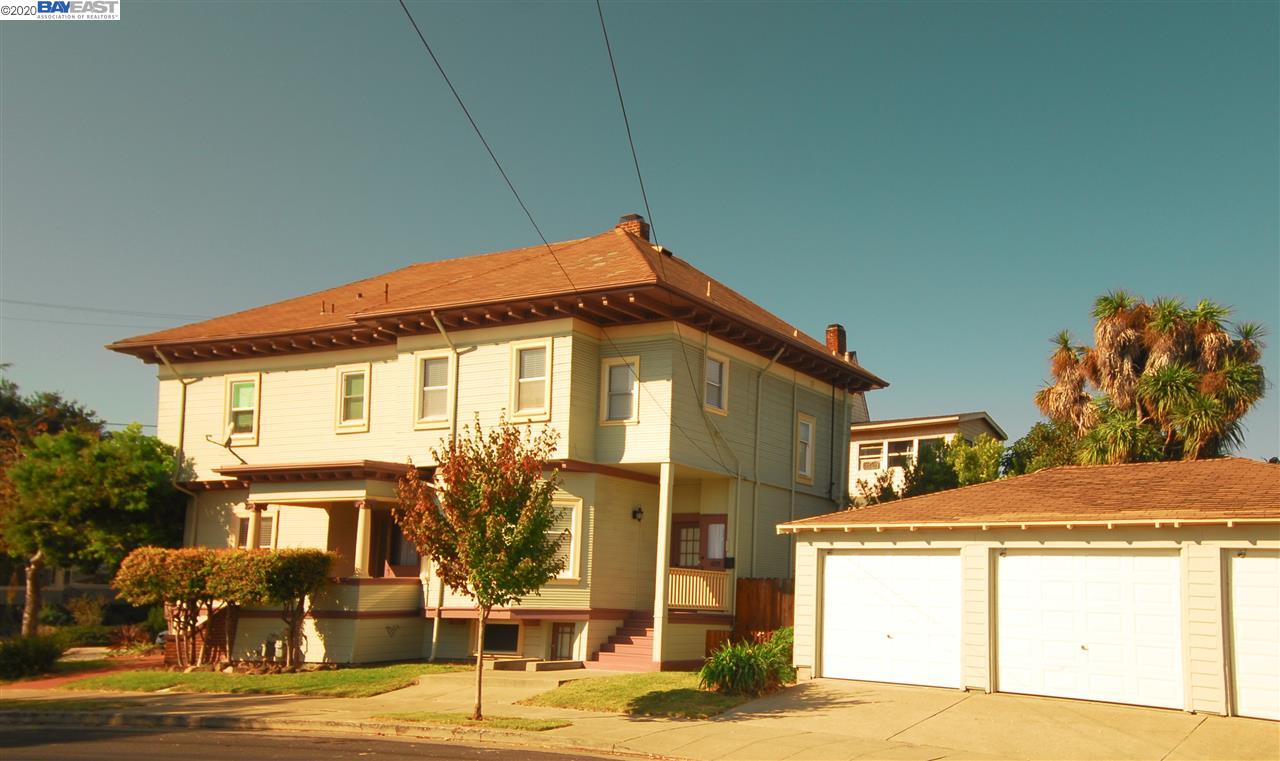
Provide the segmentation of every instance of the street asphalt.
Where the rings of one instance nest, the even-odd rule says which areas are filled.
[[[461,761],[598,761],[602,757],[576,754],[564,754],[488,745],[479,747],[462,744],[361,737],[195,730],[155,731],[0,726],[0,757],[7,761],[105,761],[119,759],[134,761],[224,761],[231,759],[262,761],[368,760]]]

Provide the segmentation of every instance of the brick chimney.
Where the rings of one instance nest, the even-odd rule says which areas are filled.
[[[847,351],[846,338],[846,331],[843,325],[834,323],[827,326],[826,333],[826,345],[829,350],[839,355],[843,356]]]
[[[614,229],[619,229],[637,236],[647,241],[650,241],[650,231],[648,223],[644,220],[643,216],[638,214],[633,213],[622,215]]]

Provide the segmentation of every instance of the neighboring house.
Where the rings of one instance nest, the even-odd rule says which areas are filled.
[[[1233,457],[1212,460],[1103,466],[1071,466],[782,524],[778,531],[793,535],[797,544],[795,662],[807,675],[1042,695],[1166,707],[1190,711],[1280,719],[1280,466]]]
[[[433,467],[431,452],[473,419],[492,426],[502,416],[559,432],[554,464],[561,470],[565,571],[521,605],[495,611],[484,635],[488,652],[643,670],[700,663],[709,634],[731,627],[736,577],[789,577],[791,543],[774,532],[776,523],[841,507],[848,470],[844,433],[855,419],[861,393],[887,385],[846,354],[843,328],[832,326],[822,344],[648,240],[648,227],[639,215],[627,215],[613,229],[585,238],[531,248],[418,264],[330,290],[112,344],[111,348],[159,366],[159,434],[195,463],[184,543],[217,547],[320,547],[339,552],[338,579],[314,602],[306,658],[346,662],[471,655],[475,648],[475,602],[441,585],[390,519],[398,479],[409,466]],[[239,654],[258,650],[281,626],[273,611],[249,611],[240,616],[234,646]]]
[[[972,442],[984,433],[1000,441],[1006,441],[1007,435],[985,411],[965,413],[887,420],[855,422],[850,427],[851,466],[849,480],[849,493],[856,498],[866,492],[864,485],[874,485],[883,473],[891,473],[893,488],[899,491],[905,486],[905,469],[925,447],[950,442],[958,435]]]

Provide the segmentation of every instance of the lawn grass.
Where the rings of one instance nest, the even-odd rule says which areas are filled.
[[[112,661],[105,659],[97,659],[82,661],[59,661],[55,663],[51,671],[40,674],[21,677],[17,680],[0,680],[0,685],[18,684],[23,681],[38,680],[70,675],[82,672],[103,669],[112,665]]]
[[[563,720],[526,718],[499,716],[486,716],[483,721],[473,721],[469,714],[461,713],[417,712],[405,712],[379,715],[372,718],[396,721],[404,721],[467,727],[541,732],[568,726],[573,723]]]
[[[132,707],[138,704],[134,701],[106,699],[99,699],[60,698],[56,699],[0,699],[0,711],[61,711],[88,712]]]
[[[700,689],[697,674],[684,672],[659,672],[572,680],[553,690],[530,697],[520,702],[529,705],[639,715],[699,719],[715,715],[746,702],[748,697],[723,695]]]
[[[368,697],[409,686],[423,675],[465,670],[465,666],[424,663],[404,663],[387,665],[343,668],[335,670],[263,675],[225,674],[218,672],[196,672],[188,673],[152,670],[122,671],[88,677],[63,685],[63,689],[154,692],[161,690],[197,692],[259,694],[285,694],[342,697]]]

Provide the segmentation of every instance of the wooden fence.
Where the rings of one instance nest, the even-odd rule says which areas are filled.
[[[763,641],[779,628],[794,626],[794,582],[789,579],[757,578],[738,578],[736,584],[734,627],[732,631],[707,630],[705,646],[707,656],[729,641]]]

